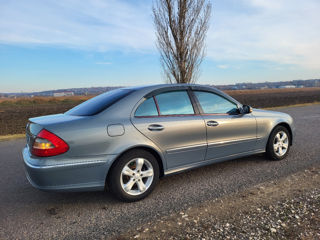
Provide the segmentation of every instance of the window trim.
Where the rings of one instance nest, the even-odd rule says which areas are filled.
[[[158,114],[158,116],[161,116],[160,109],[158,103],[158,102],[155,96],[152,96],[153,99],[155,103]]]
[[[193,89],[192,92],[194,99],[200,111],[200,115],[205,116],[213,116],[211,115],[220,116],[230,116],[242,114],[240,112],[239,106],[240,105],[231,100],[216,92],[206,90],[198,89]],[[239,111],[239,113],[235,114],[223,113],[204,113],[204,110],[203,110],[199,101],[199,100],[194,92],[205,92],[209,93],[214,94],[230,102],[237,106],[237,108]]]
[[[143,101],[140,103],[138,105],[135,109],[133,115],[136,118],[146,118],[159,117],[159,110],[156,102],[154,97],[143,97]],[[138,109],[146,100],[151,99],[149,98],[153,98],[153,103],[154,101],[157,111],[158,115],[154,115],[138,116],[135,115]]]
[[[200,113],[199,109],[194,101],[192,94],[189,92],[192,92],[193,91],[189,88],[180,88],[182,89],[176,88],[178,89],[173,89],[162,91],[155,91],[153,95],[147,94],[144,98],[146,99],[153,98],[158,112],[158,115],[148,116],[133,116],[136,118],[150,118],[169,117],[177,117],[194,116],[198,116],[201,114]],[[177,92],[179,91],[183,92],[182,91],[186,92],[192,106],[194,113],[192,114],[171,114],[169,115],[161,114],[160,110],[156,96],[160,94],[171,92]],[[138,105],[134,112],[135,112],[144,101]]]
[[[194,91],[206,92],[217,95],[236,105],[239,111],[240,111],[242,104],[228,95],[224,95],[224,93],[216,89],[212,89],[204,86],[185,86],[181,85],[183,86],[166,87],[159,89],[154,90],[146,94],[137,104],[131,116],[135,118],[151,118],[168,117],[172,117],[195,116],[212,116],[216,115],[217,116],[221,115],[222,116],[226,116],[241,115],[241,111],[237,114],[217,113],[208,114],[204,113],[202,108],[197,98],[194,93]],[[153,97],[159,94],[167,92],[171,92],[174,91],[187,91],[189,95],[189,97],[194,109],[194,114],[174,115],[160,115],[158,112],[158,115],[150,116],[135,116],[134,114],[138,107],[142,104],[143,100],[143,99],[147,99],[151,97]]]

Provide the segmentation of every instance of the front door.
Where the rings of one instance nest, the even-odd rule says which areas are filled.
[[[206,157],[207,160],[212,159],[217,159],[239,154],[254,151],[256,148],[256,118],[251,114],[240,114],[238,108],[237,104],[215,93],[202,91],[194,91],[194,94],[199,103],[206,126],[207,132],[207,139],[208,147]]]
[[[138,107],[132,120],[135,127],[143,134],[157,145],[165,155],[168,169],[177,168],[184,165],[189,165],[200,161],[204,161],[207,146],[206,139],[206,129],[203,118],[199,115],[195,114],[194,109],[191,103],[188,92],[185,90],[180,90],[161,93],[147,99]]]

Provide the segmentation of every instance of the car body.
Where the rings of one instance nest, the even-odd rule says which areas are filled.
[[[229,160],[254,154],[266,152],[271,133],[279,126],[284,127],[287,136],[286,143],[273,141],[274,151],[287,151],[292,143],[294,130],[293,125],[293,119],[287,114],[278,112],[256,109],[243,105],[228,95],[214,88],[200,85],[180,84],[163,84],[159,85],[126,88],[114,90],[100,95],[81,104],[63,114],[51,115],[29,119],[27,127],[27,144],[23,151],[23,155],[27,178],[32,185],[38,189],[52,191],[77,191],[104,190],[109,180],[110,171],[124,154],[137,149],[152,154],[156,162],[159,177],[222,161]],[[45,144],[39,134],[43,130],[66,143],[64,152],[48,156],[34,153],[36,143],[40,150]],[[281,146],[286,144],[287,149]]]

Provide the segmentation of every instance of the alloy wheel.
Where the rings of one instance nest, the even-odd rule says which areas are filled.
[[[154,174],[154,170],[151,163],[146,159],[144,158],[136,158],[131,160],[123,167],[123,168],[120,175],[120,181],[122,189],[128,194],[134,196],[136,196],[142,194],[148,190],[148,189],[151,185],[153,181]]]
[[[285,155],[288,149],[289,143],[289,139],[287,135],[284,131],[279,131],[275,136],[273,143],[273,147],[274,151],[277,156],[281,157]]]

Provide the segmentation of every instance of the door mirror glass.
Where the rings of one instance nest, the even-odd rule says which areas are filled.
[[[248,114],[252,112],[252,107],[248,105],[243,105],[242,108],[242,114]]]

